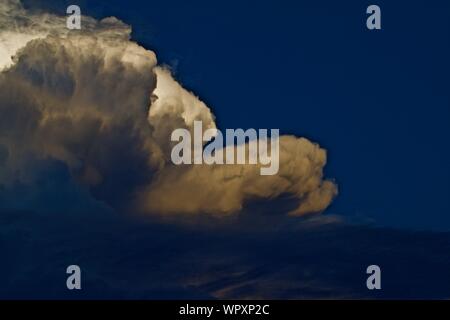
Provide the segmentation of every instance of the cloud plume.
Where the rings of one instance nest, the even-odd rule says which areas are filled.
[[[207,213],[226,216],[240,211],[247,202],[257,199],[273,199],[286,194],[297,200],[298,204],[291,214],[300,215],[320,212],[327,208],[337,193],[337,187],[332,181],[323,179],[323,168],[326,163],[326,151],[307,139],[288,136],[280,136],[280,172],[273,176],[261,176],[258,165],[198,165],[176,166],[170,162],[170,133],[177,128],[192,129],[193,121],[202,121],[204,128],[217,128],[212,110],[194,94],[183,88],[164,67],[158,66],[155,53],[136,44],[130,39],[131,28],[116,18],[107,18],[99,21],[83,16],[82,30],[68,30],[65,26],[66,18],[50,14],[30,13],[23,8],[18,0],[5,0],[0,5],[0,201],[0,207],[30,206],[35,208],[42,199],[42,181],[54,181],[48,192],[57,195],[65,190],[68,207],[84,198],[87,204],[117,209],[159,214],[184,214]]]

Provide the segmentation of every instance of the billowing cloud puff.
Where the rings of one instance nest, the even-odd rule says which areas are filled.
[[[281,136],[280,141],[280,169],[278,174],[267,176],[260,175],[260,165],[209,165],[205,164],[193,165],[183,169],[176,166],[171,166],[160,172],[149,187],[148,193],[144,193],[141,198],[141,207],[156,212],[212,212],[220,214],[232,213],[241,210],[246,200],[261,198],[274,198],[287,193],[297,197],[300,203],[297,209],[290,213],[294,215],[299,215],[323,211],[329,204],[336,194],[336,187],[331,181],[322,181],[322,169],[326,161],[326,152],[317,146],[302,138],[298,139],[292,136]]]
[[[288,136],[280,137],[280,168],[277,175],[261,177],[258,165],[190,165],[176,166],[170,162],[171,132],[178,128],[192,129],[194,121],[202,121],[204,129],[216,128],[212,112],[201,100],[181,86],[167,69],[158,66],[155,54],[130,40],[131,28],[113,17],[99,21],[83,16],[83,30],[67,30],[65,17],[52,15],[32,14],[23,9],[18,0],[8,0],[0,5],[0,198],[13,194],[18,185],[28,190],[26,194],[33,194],[42,179],[54,180],[50,170],[47,176],[33,174],[33,163],[39,162],[39,168],[60,166],[65,178],[54,188],[55,196],[61,190],[76,190],[75,202],[83,195],[89,198],[89,203],[99,202],[112,208],[162,214],[174,213],[187,214],[197,213],[228,214],[237,212],[249,201],[260,198],[270,199],[287,194],[298,200],[298,206],[291,214],[298,215],[324,211],[338,191],[334,183],[324,180],[322,171],[326,161],[326,151],[305,139]],[[8,201],[8,206],[14,206],[15,201]]]

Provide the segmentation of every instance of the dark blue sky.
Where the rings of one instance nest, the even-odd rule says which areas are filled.
[[[291,133],[311,139],[328,150],[329,160],[325,175],[336,178],[341,192],[327,212],[365,220],[374,220],[377,224],[405,228],[450,230],[450,155],[448,139],[450,135],[450,2],[446,1],[287,1],[158,1],[114,0],[102,1],[40,1],[63,14],[68,3],[80,5],[83,13],[99,18],[114,15],[133,26],[133,38],[158,54],[159,61],[172,66],[183,85],[198,94],[214,110],[220,128],[280,128],[283,133]],[[365,28],[366,9],[369,4],[378,4],[382,11],[382,31],[370,31]]]
[[[450,4],[449,0],[376,2],[382,9],[382,31],[366,30],[366,8],[373,2],[303,1],[187,1],[87,0],[22,0],[32,6],[64,14],[69,3],[81,5],[82,13],[99,18],[114,16],[133,26],[133,39],[157,53],[160,63],[170,65],[181,83],[201,97],[213,110],[220,128],[280,128],[283,133],[304,136],[328,149],[329,159],[325,174],[335,179],[341,192],[325,214],[302,218],[287,216],[291,203],[284,198],[249,201],[238,214],[220,218],[202,214],[181,216],[137,215],[122,208],[120,201],[152,177],[147,162],[128,126],[115,126],[94,138],[97,142],[89,150],[105,145],[106,151],[92,154],[107,178],[95,189],[86,189],[73,179],[70,167],[57,159],[42,159],[32,153],[24,159],[23,172],[30,173],[30,183],[16,182],[0,186],[0,298],[112,299],[223,298],[231,299],[257,297],[272,299],[330,298],[443,299],[450,297],[450,207],[448,138],[450,134]],[[40,104],[21,99],[17,102],[5,95],[1,127],[7,132],[16,118],[28,125],[35,118],[28,108]],[[82,291],[66,290],[67,265],[78,264],[82,270]],[[382,271],[382,290],[366,290],[367,265],[379,265]],[[41,74],[51,76],[45,54],[32,50]],[[0,144],[0,166],[10,159],[9,146]],[[64,128],[90,131],[84,119],[73,128],[64,122]]]

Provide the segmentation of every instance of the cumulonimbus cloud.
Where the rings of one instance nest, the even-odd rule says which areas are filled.
[[[214,116],[209,108],[196,96],[182,87],[165,67],[158,66],[155,53],[130,40],[131,28],[115,18],[107,18],[100,21],[84,16],[82,30],[67,30],[65,18],[50,14],[35,14],[25,11],[18,0],[5,0],[0,5],[0,196],[17,185],[39,187],[31,163],[61,163],[67,170],[69,183],[80,186],[94,200],[115,208],[162,214],[176,213],[181,214],[209,213],[221,215],[238,212],[249,201],[260,198],[269,199],[288,194],[298,200],[298,207],[290,213],[298,215],[320,212],[327,208],[337,193],[337,186],[331,181],[323,179],[323,168],[326,163],[326,151],[306,139],[289,136],[280,136],[280,170],[276,176],[261,176],[258,165],[196,165],[174,166],[170,160],[170,133],[177,128],[192,129],[193,121],[202,121],[204,128],[216,128]],[[50,174],[43,179],[53,179]]]

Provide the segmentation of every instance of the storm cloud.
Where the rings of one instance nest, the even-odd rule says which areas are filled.
[[[229,215],[241,211],[247,203],[257,199],[273,199],[287,195],[297,202],[290,214],[299,215],[323,212],[338,192],[334,182],[322,178],[327,156],[325,150],[304,138],[280,136],[280,171],[275,176],[261,176],[257,165],[196,165],[174,166],[170,160],[170,133],[177,128],[192,129],[193,121],[203,121],[203,128],[216,128],[215,118],[210,108],[193,93],[183,88],[174,78],[168,69],[158,65],[155,53],[133,42],[130,37],[131,27],[112,17],[99,20],[83,16],[82,30],[67,30],[65,18],[51,14],[31,13],[24,9],[18,0],[6,0],[0,6],[0,191],[1,207],[7,209],[52,209],[50,194],[57,198],[63,196],[68,207],[85,204],[86,208],[142,212],[146,214],[185,214],[208,213],[218,215]],[[65,205],[61,200],[58,210]]]

